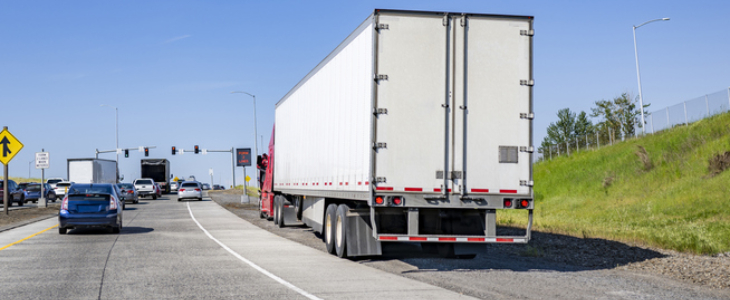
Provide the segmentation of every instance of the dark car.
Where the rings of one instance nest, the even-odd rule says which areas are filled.
[[[36,202],[39,200],[41,193],[41,183],[28,183],[25,185],[26,197],[26,202],[33,201],[31,202]],[[44,183],[43,186],[46,199],[54,203],[57,197],[53,188],[51,188],[50,184]]]
[[[122,216],[124,208],[124,202],[119,200],[120,199],[116,185],[110,184],[73,184],[69,189],[61,204],[59,215],[59,234],[65,234],[69,229],[84,228],[110,228],[113,233],[119,233],[122,228]]]
[[[17,202],[18,205],[22,207],[25,202],[25,191],[20,188],[16,182],[12,180],[8,180],[8,192],[9,198],[8,207],[11,207],[13,204],[13,202]],[[0,203],[4,203],[4,181],[0,179]]]

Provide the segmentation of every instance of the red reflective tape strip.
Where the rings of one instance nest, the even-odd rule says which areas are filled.
[[[436,192],[441,192],[441,189],[439,188],[434,188],[433,191]]]
[[[497,238],[496,241],[499,242],[513,242],[513,239],[509,238]]]
[[[500,193],[517,193],[517,190],[500,190]]]
[[[393,190],[393,187],[376,187],[376,190],[391,191]]]
[[[414,241],[427,241],[428,238],[426,237],[409,237],[409,240]]]
[[[409,191],[418,192],[422,191],[424,189],[420,188],[407,187],[406,186],[405,191]]]
[[[358,185],[362,185],[362,182],[358,182]]]
[[[380,236],[379,239],[382,240],[397,240],[398,238],[394,236]]]
[[[471,189],[471,192],[482,193],[488,193],[489,191],[489,189]]]
[[[342,186],[344,184],[341,182],[339,182],[339,185]]]
[[[472,242],[484,242],[485,240],[485,238],[467,238],[467,241]]]
[[[441,241],[456,241],[456,238],[452,237],[439,237],[438,240]]]
[[[369,185],[369,182],[367,181],[366,180],[365,185]]]

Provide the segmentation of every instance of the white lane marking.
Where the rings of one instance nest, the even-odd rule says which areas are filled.
[[[310,299],[317,300],[323,300],[307,292],[302,289],[297,287],[283,279],[273,274],[240,255],[215,238],[196,220],[190,207],[189,202],[187,202],[187,206],[190,213],[192,219],[207,236],[218,244],[224,249],[240,260],[249,265],[258,271],[287,287]]]

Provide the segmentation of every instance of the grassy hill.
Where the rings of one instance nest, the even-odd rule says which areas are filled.
[[[535,229],[584,237],[603,238],[694,253],[711,254],[730,251],[730,169],[713,176],[708,169],[712,157],[730,150],[730,113],[725,113],[685,126],[681,126],[642,138],[629,140],[595,150],[584,151],[534,164],[535,200]],[[503,225],[525,225],[526,219],[519,211],[499,214],[498,222]],[[640,158],[641,147],[645,149],[645,159]]]

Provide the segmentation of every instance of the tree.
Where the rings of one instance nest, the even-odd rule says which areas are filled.
[[[624,137],[635,136],[635,128],[638,122],[636,117],[641,113],[636,104],[637,100],[631,101],[628,93],[623,93],[612,100],[601,100],[595,102],[596,107],[591,109],[592,111],[591,117],[602,117],[603,121],[599,123],[607,132],[609,141],[613,142],[617,139]],[[645,104],[645,108],[650,106],[650,104]]]

